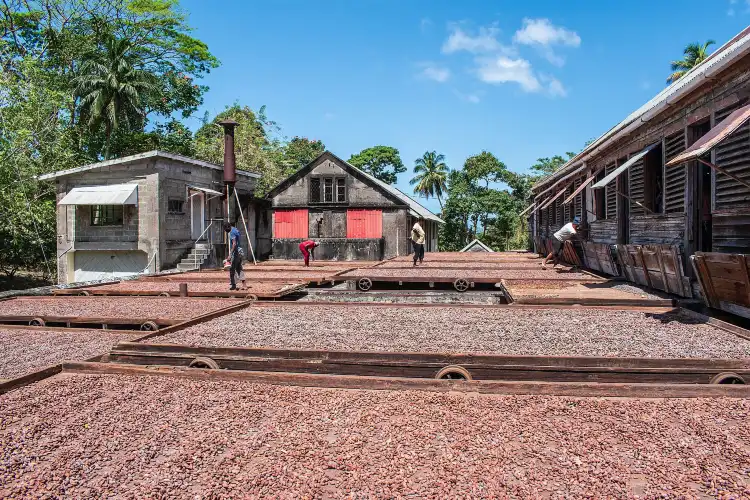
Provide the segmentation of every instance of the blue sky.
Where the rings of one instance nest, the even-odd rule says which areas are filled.
[[[256,109],[266,104],[268,117],[281,124],[283,135],[322,139],[330,151],[344,158],[372,145],[386,145],[398,148],[409,172],[400,175],[397,185],[408,194],[413,161],[428,149],[442,152],[451,168],[460,168],[467,157],[487,149],[515,171],[524,172],[539,157],[581,150],[585,142],[603,133],[663,88],[671,60],[679,58],[686,43],[715,39],[718,47],[750,23],[750,0],[643,0],[595,2],[588,0],[505,1],[395,0],[277,0],[260,2],[255,0],[182,0],[197,37],[206,42],[223,64],[203,80],[210,88],[198,116],[207,110],[211,116],[236,101]],[[425,205],[437,209],[434,199]]]

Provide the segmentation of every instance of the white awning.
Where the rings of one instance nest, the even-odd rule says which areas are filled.
[[[214,195],[223,196],[223,193],[212,189],[201,187],[191,185],[187,185],[188,189],[199,191],[208,194]]]
[[[137,205],[138,201],[137,190],[138,184],[117,184],[115,185],[91,186],[73,188],[58,204],[61,205]]]
[[[600,181],[593,185],[591,189],[599,189],[603,188],[630,167],[642,158],[652,150],[661,144],[661,142],[657,142],[647,147],[629,159],[624,163],[611,172]]]

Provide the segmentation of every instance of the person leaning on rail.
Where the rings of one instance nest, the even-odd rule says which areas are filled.
[[[569,240],[576,237],[578,228],[581,220],[576,216],[572,221],[565,225],[556,232],[554,234],[552,240],[553,250],[545,259],[542,264],[542,269],[546,269],[546,265],[551,258],[554,262],[553,269],[559,264],[559,258],[563,250],[565,241]]]

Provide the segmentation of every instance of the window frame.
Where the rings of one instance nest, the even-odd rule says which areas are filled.
[[[124,226],[125,216],[124,205],[90,205],[90,225],[93,227],[120,227]],[[107,208],[111,209],[111,220],[107,215]],[[100,221],[97,223],[96,214],[98,210],[100,212],[99,217]],[[119,222],[117,219],[117,214],[119,210]]]
[[[185,209],[184,211],[185,204],[185,200],[178,198],[168,198],[167,203],[167,215],[185,215]],[[180,203],[179,207],[179,211],[173,211],[170,207],[170,203]]]
[[[308,197],[308,203],[312,205],[340,205],[347,204],[349,200],[348,195],[349,183],[347,175],[316,175],[310,177]],[[312,179],[318,180],[318,198],[314,200],[313,195],[314,190]],[[330,202],[326,198],[326,187],[328,182],[331,182],[328,186],[330,189]],[[339,193],[341,187],[343,187],[343,193]],[[338,195],[343,194],[343,201]]]

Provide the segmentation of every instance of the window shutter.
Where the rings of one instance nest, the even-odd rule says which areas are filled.
[[[715,164],[745,181],[750,181],[750,126],[746,123],[715,147]],[[721,172],[716,172],[715,177],[715,205],[717,209],[727,209],[750,204],[750,189]],[[716,124],[724,119],[732,112],[736,110],[737,106],[733,106],[716,113]]]
[[[645,183],[644,162],[642,157],[642,159],[633,164],[629,169],[629,197],[631,198],[630,205],[630,216],[641,216],[646,214],[646,212],[642,207],[635,203],[636,201],[642,204],[644,203],[645,191]]]
[[[685,165],[665,167],[664,183],[665,185],[665,194],[664,213],[684,213],[684,202],[686,175]],[[673,158],[685,150],[685,141],[684,132],[681,131],[671,136],[665,138],[665,163]]]
[[[617,181],[615,177],[605,188],[606,194],[606,219],[614,219],[617,215]],[[613,163],[605,167],[605,176],[610,174],[616,167],[616,163]]]

